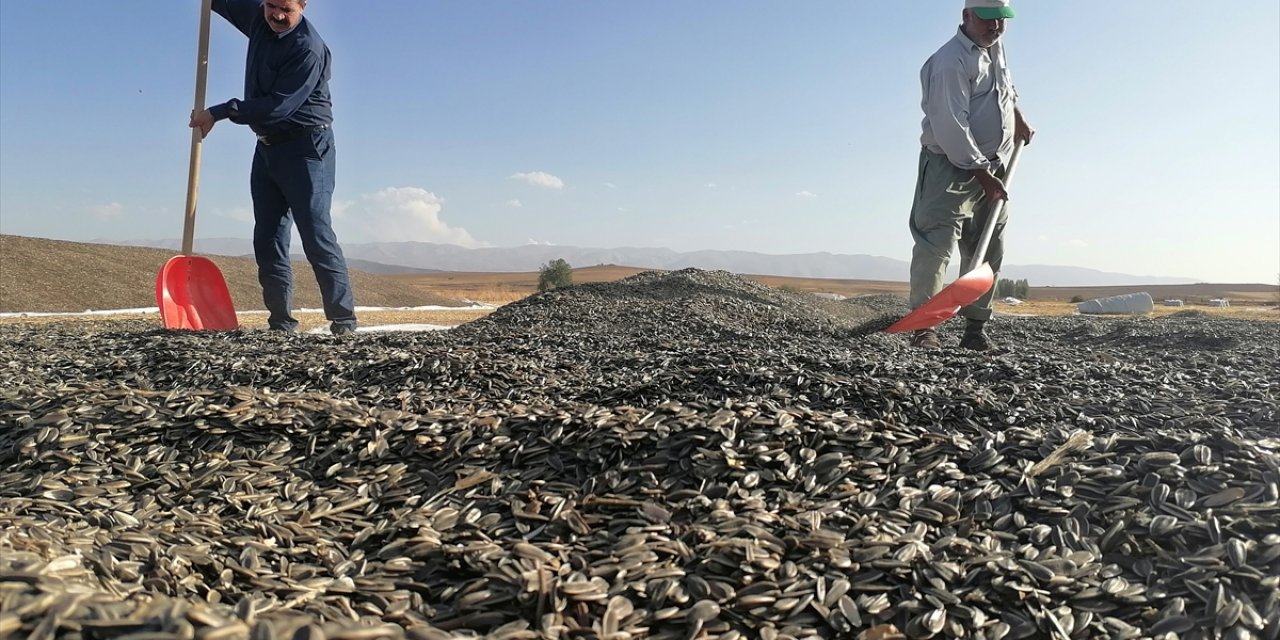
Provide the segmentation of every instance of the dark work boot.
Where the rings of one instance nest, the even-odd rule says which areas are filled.
[[[992,345],[985,332],[985,321],[981,321],[969,320],[959,344],[962,348],[979,351],[986,351],[991,349]]]

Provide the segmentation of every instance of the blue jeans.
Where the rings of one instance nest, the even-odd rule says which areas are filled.
[[[269,145],[259,142],[256,148],[250,179],[255,221],[253,242],[264,303],[269,313],[269,328],[293,332],[299,323],[291,314],[292,296],[292,271],[289,258],[291,224],[296,223],[306,256],[312,267],[321,293],[325,314],[335,332],[343,328],[355,329],[356,323],[353,296],[347,264],[331,224],[330,210],[335,178],[335,150],[332,129],[318,129],[285,142]]]

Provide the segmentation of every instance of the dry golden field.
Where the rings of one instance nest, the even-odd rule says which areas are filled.
[[[997,312],[1015,315],[1061,316],[1075,314],[1076,305],[1070,301],[1076,297],[1083,300],[1146,290],[1156,300],[1157,306],[1151,315],[1157,317],[1195,309],[1215,316],[1280,321],[1280,312],[1276,308],[1280,300],[1276,285],[1197,284],[1120,287],[1057,287],[1032,288],[1030,298],[1017,306],[997,303]],[[386,276],[422,292],[500,305],[519,299],[536,292],[538,273],[455,273]],[[766,285],[796,291],[837,294],[845,297],[876,294],[908,295],[908,284],[903,282],[839,279],[795,278],[744,274],[744,277]],[[574,269],[574,283],[582,283],[618,280],[647,270],[639,268],[608,265]],[[1209,307],[1207,301],[1214,298],[1229,298],[1234,306],[1225,308]],[[1160,304],[1163,299],[1184,299],[1184,307],[1167,307]]]
[[[173,253],[157,249],[78,243],[0,234],[0,312],[79,312],[89,309],[126,309],[154,307],[154,273]],[[426,324],[452,326],[482,317],[497,307],[536,293],[538,272],[451,272],[389,275],[352,272],[358,305],[392,309],[360,312],[361,325]],[[1275,285],[1200,284],[1120,287],[1034,287],[1023,305],[997,305],[997,312],[1021,315],[1072,315],[1076,310],[1072,298],[1087,299],[1147,290],[1157,302],[1155,317],[1193,309],[1218,316],[1280,321],[1280,296]],[[266,316],[261,310],[260,294],[252,258],[210,256],[223,272],[245,329],[265,328]],[[849,297],[870,294],[907,295],[906,282],[779,277],[742,274],[747,278],[766,285],[798,292],[826,293]],[[611,265],[574,269],[574,283],[615,281],[649,269]],[[56,321],[107,322],[114,318],[152,317],[159,324],[158,314],[153,313],[103,316],[0,316],[0,323],[35,323]],[[318,309],[320,296],[306,262],[296,265],[297,307]],[[297,312],[303,332],[327,326],[319,310]],[[1230,298],[1232,308],[1207,307],[1209,298]],[[1188,304],[1182,308],[1159,306],[1160,301],[1170,298],[1182,299]],[[429,305],[450,307],[437,310],[402,309]]]
[[[421,323],[451,326],[487,315],[492,309],[537,293],[538,273],[466,273],[451,273],[383,276],[423,294],[482,303],[492,308],[439,311],[429,310],[416,311],[408,310],[368,311],[361,313],[361,321],[365,326]],[[1228,291],[1229,285],[1194,285],[1198,298],[1179,292],[1185,298],[1206,300],[1224,296],[1235,300],[1235,306],[1224,308],[1210,307],[1206,304],[1188,304],[1182,307],[1168,307],[1158,304],[1165,298],[1150,290],[1160,287],[1113,288],[1064,288],[1053,297],[1041,297],[1034,289],[1029,300],[1018,305],[996,304],[997,313],[1012,315],[1050,316],[1068,316],[1076,313],[1076,305],[1069,300],[1074,296],[1088,299],[1139,290],[1150,291],[1158,303],[1151,317],[1159,317],[1194,309],[1215,316],[1245,319],[1280,321],[1280,312],[1273,301],[1269,306],[1264,293]],[[748,275],[744,277],[768,286],[813,293],[830,293],[846,296],[885,294],[907,296],[907,283],[856,280],[814,279]],[[642,272],[647,269],[609,265],[574,269],[574,283],[614,281]],[[304,329],[324,326],[323,317],[318,313],[299,314]],[[242,316],[242,322],[248,327],[265,326],[265,316]]]

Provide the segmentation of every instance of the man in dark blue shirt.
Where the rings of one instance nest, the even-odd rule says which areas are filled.
[[[335,179],[335,154],[329,86],[331,55],[327,46],[303,14],[307,0],[213,0],[211,8],[248,37],[244,99],[233,99],[192,115],[190,124],[206,137],[218,120],[248,125],[258,137],[251,173],[251,190],[255,222],[253,243],[270,329],[293,332],[299,323],[292,315],[292,272],[289,255],[291,221],[297,224],[304,251],[316,275],[330,329],[336,336],[353,332],[357,324],[348,268],[331,223],[330,208]]]

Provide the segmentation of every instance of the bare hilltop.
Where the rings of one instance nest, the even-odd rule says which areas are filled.
[[[70,312],[155,307],[155,276],[166,261],[178,253],[172,250],[67,241],[0,234],[0,312]],[[471,301],[505,304],[537,292],[538,272],[426,272],[410,269],[398,274],[390,265],[374,265],[353,261],[352,277],[361,307],[465,306]],[[1025,312],[1062,314],[1072,308],[1069,302],[1145,290],[1157,300],[1182,299],[1189,305],[1205,305],[1213,298],[1227,298],[1236,306],[1273,307],[1280,303],[1280,291],[1276,285],[1199,283],[1193,284],[1080,287],[1043,287],[1032,284],[1028,300],[1053,306]],[[888,294],[906,297],[907,283],[877,280],[785,277],[740,273],[743,278],[776,288],[844,297]],[[255,262],[248,257],[207,255],[222,272],[238,311],[262,309]],[[574,283],[613,282],[654,268],[608,265],[574,266]],[[319,308],[321,299],[310,266],[305,260],[295,261],[295,300],[298,307]],[[359,267],[371,265],[383,272],[373,273]]]
[[[177,253],[168,250],[73,242],[0,234],[0,312],[78,312],[88,310],[129,309],[155,306],[155,281],[160,268]],[[462,306],[465,302],[448,298],[377,275],[353,270],[353,286],[360,291],[360,305],[398,307],[431,305]],[[206,256],[220,268],[238,309],[262,309],[261,295],[253,259],[246,257]],[[304,307],[320,307],[321,301],[312,270],[306,261],[294,262],[296,305]]]

